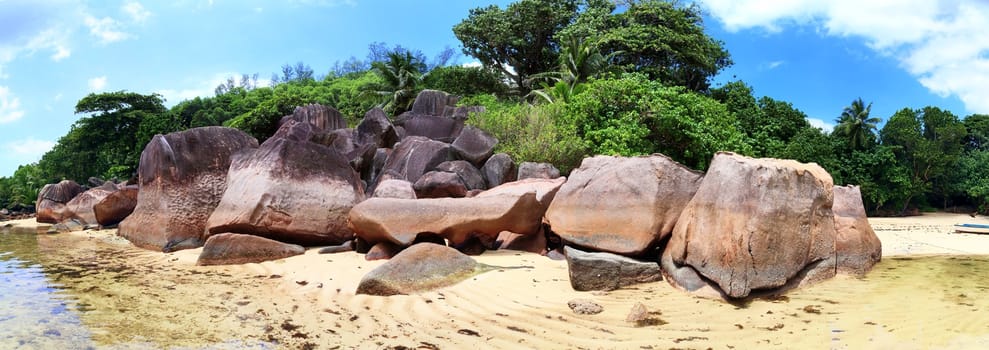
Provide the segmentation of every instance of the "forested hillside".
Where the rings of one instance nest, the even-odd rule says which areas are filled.
[[[484,105],[486,112],[471,116],[467,122],[490,132],[501,141],[497,151],[509,153],[516,161],[551,162],[565,172],[579,165],[580,159],[593,154],[628,155],[663,153],[690,167],[704,170],[715,151],[731,151],[755,157],[789,158],[821,164],[839,184],[860,184],[867,208],[875,214],[897,215],[918,210],[957,208],[989,212],[989,115],[958,116],[932,105],[919,109],[904,108],[890,116],[872,115],[868,96],[849,96],[848,106],[834,106],[835,130],[820,130],[809,125],[805,114],[786,101],[756,94],[756,88],[740,80],[712,87],[712,78],[733,62],[722,43],[706,35],[699,8],[676,1],[626,0],[620,10],[608,0],[520,0],[503,9],[496,6],[476,8],[451,29],[462,43],[464,53],[482,64],[470,67],[449,64],[451,50],[430,58],[413,48],[371,43],[366,58],[328,64],[318,73],[305,63],[287,64],[272,76],[270,86],[258,86],[258,74],[244,74],[216,87],[214,96],[182,101],[167,109],[161,95],[123,91],[86,95],[74,108],[80,119],[38,163],[22,165],[11,177],[0,178],[0,208],[20,209],[32,206],[40,186],[67,178],[85,184],[90,177],[125,180],[135,176],[141,151],[153,135],[204,126],[222,125],[241,129],[262,141],[274,133],[278,119],[302,104],[317,103],[338,108],[354,126],[372,106],[382,106],[393,119],[408,109],[419,90],[436,89],[460,95],[462,105]]]

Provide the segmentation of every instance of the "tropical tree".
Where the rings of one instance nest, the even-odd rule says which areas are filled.
[[[882,119],[875,117],[870,117],[872,103],[865,105],[862,99],[859,98],[852,101],[851,105],[844,108],[840,117],[836,120],[837,124],[834,129],[835,133],[846,138],[852,150],[863,149],[875,143],[875,133],[877,129],[877,125]]]
[[[562,40],[563,48],[559,57],[559,67],[557,71],[546,72],[534,75],[531,79],[544,79],[551,83],[542,82],[542,90],[533,90],[530,94],[542,99],[547,102],[552,103],[559,101],[568,101],[573,96],[582,91],[581,84],[585,83],[589,78],[597,75],[607,70],[609,66],[609,59],[614,56],[614,53],[605,56],[598,50],[597,45],[582,37],[575,35],[569,35]]]
[[[372,63],[372,71],[379,76],[382,82],[365,86],[364,91],[366,97],[380,101],[377,106],[392,114],[396,115],[409,109],[419,91],[423,73],[426,68],[425,63],[407,50],[396,50],[388,53],[386,61],[377,61]]]

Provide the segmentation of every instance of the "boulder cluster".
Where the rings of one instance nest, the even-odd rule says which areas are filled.
[[[46,186],[38,196],[38,221],[57,222],[72,219],[105,226],[119,223],[119,234],[140,247],[164,251],[203,247],[200,265],[258,262],[304,253],[304,246],[325,246],[321,253],[355,250],[367,259],[388,259],[420,243],[437,243],[408,252],[415,258],[393,259],[377,273],[386,278],[362,281],[362,292],[389,294],[420,290],[418,286],[397,287],[387,280],[402,271],[439,267],[430,276],[453,270],[458,277],[477,271],[470,256],[491,249],[515,249],[568,259],[572,286],[578,290],[609,290],[665,278],[674,286],[699,293],[708,292],[732,299],[777,292],[829,278],[840,272],[862,276],[881,258],[881,244],[867,222],[858,187],[834,187],[831,176],[818,165],[778,159],[756,159],[729,153],[716,153],[707,174],[692,170],[662,155],[631,157],[596,156],[587,159],[565,179],[551,164],[516,163],[506,154],[494,154],[497,138],[464,122],[484,108],[456,106],[456,97],[430,89],[419,94],[411,111],[390,119],[380,108],[369,111],[357,127],[351,129],[337,110],[321,105],[302,106],[280,120],[278,132],[261,144],[240,130],[221,127],[198,128],[155,137],[142,152],[137,187],[108,183],[86,190],[71,181]],[[456,279],[436,277],[437,285]]]

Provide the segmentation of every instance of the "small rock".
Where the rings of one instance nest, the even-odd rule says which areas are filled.
[[[567,259],[571,284],[574,289],[580,291],[603,290],[608,291],[635,284],[658,281],[662,280],[662,272],[659,264],[655,262],[645,262],[614,254],[601,252],[597,253],[587,253],[568,246],[563,248]]]
[[[597,314],[603,312],[603,307],[595,302],[591,300],[587,299],[575,299],[568,302],[569,307],[574,313],[582,315],[590,315]]]
[[[320,254],[330,254],[344,252],[349,251],[353,251],[354,240],[350,240],[343,243],[339,245],[325,247],[320,249],[318,252]]]
[[[630,312],[626,318],[626,322],[634,323],[638,323],[642,322],[647,319],[649,315],[646,306],[640,302],[637,302],[632,308]]]

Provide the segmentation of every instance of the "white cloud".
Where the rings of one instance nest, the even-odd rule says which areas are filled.
[[[165,97],[167,105],[171,106],[185,100],[190,100],[199,97],[210,97],[215,96],[215,90],[218,85],[226,83],[229,77],[235,77],[235,85],[239,84],[242,74],[229,72],[227,73],[218,73],[213,75],[210,79],[192,82],[191,86],[180,89],[160,89],[155,91]],[[256,88],[268,87],[271,81],[270,79],[257,79]]]
[[[783,2],[771,0],[701,0],[705,8],[729,30],[734,31],[749,28],[761,28],[770,32],[776,32],[786,25],[810,25],[824,35],[864,38],[867,46],[879,53],[894,58],[927,89],[941,96],[958,96],[971,113],[989,113],[989,48],[989,3],[978,0],[877,0],[873,1],[847,0],[818,1],[814,0],[796,0]]]
[[[95,92],[101,91],[106,87],[107,83],[107,76],[101,76],[99,77],[95,77],[88,80],[88,84],[90,91]]]
[[[771,70],[777,68],[782,65],[786,62],[782,60],[779,60],[775,61],[769,62],[764,65],[765,70]]]
[[[141,3],[134,1],[127,1],[121,6],[122,11],[126,13],[134,23],[142,23],[146,21],[152,14],[149,10],[145,9]]]
[[[8,87],[4,86],[0,86],[0,124],[10,123],[19,120],[24,116],[24,112],[20,107],[20,99],[11,94]]]
[[[474,61],[473,61],[461,64],[462,67],[472,68],[475,67],[482,67],[482,63],[476,60]]]
[[[109,17],[105,17],[98,19],[90,15],[87,15],[84,20],[85,25],[89,28],[91,34],[99,39],[102,44],[107,44],[125,40],[131,37],[131,35],[118,29],[121,23]]]
[[[7,142],[3,145],[4,149],[11,151],[16,157],[23,159],[28,159],[28,162],[32,162],[40,159],[42,155],[50,150],[54,147],[55,142],[44,140],[39,140],[31,138],[20,140],[16,140]]]
[[[834,124],[826,122],[824,120],[816,118],[812,118],[808,117],[806,119],[812,127],[818,128],[826,132],[830,133],[834,128]]]

